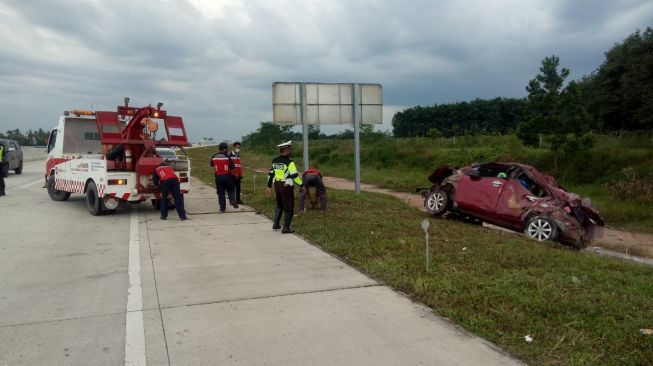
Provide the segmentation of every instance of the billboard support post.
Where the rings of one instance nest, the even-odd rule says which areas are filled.
[[[360,89],[359,84],[352,84],[352,119],[354,127],[354,139],[355,161],[355,193],[360,193],[360,116],[360,112],[358,111],[358,107],[360,103]]]
[[[310,167],[309,162],[308,130],[307,111],[306,88],[306,83],[300,83],[300,100],[301,108],[300,112],[302,125],[303,149],[303,163],[304,171]]]

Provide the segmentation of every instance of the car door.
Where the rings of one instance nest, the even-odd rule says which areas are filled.
[[[463,175],[459,181],[456,188],[455,201],[459,210],[472,215],[492,220],[495,215],[494,211],[503,187],[505,180],[501,178],[491,177],[486,177],[474,174],[473,172],[469,175]]]
[[[503,226],[508,226],[516,228],[521,228],[522,222],[522,215],[524,208],[532,204],[532,200],[536,198],[531,195],[516,179],[508,179],[505,183],[501,194],[497,202],[496,210],[495,210],[497,220],[501,222]]]
[[[7,145],[7,152],[5,158],[6,158],[9,165],[9,169],[14,169],[18,167],[19,163],[19,151],[17,146],[16,143],[9,141]]]
[[[497,203],[496,211],[498,220],[501,220],[503,226],[510,226],[519,229],[523,226],[523,214],[525,210],[537,204],[547,194],[519,169],[514,171],[510,178],[506,183]],[[533,191],[539,192],[538,196]],[[525,188],[530,186],[530,189]]]

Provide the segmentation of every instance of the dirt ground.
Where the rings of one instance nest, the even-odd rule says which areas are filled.
[[[596,246],[607,249],[630,255],[653,258],[653,235],[651,234],[629,232],[606,227],[602,238],[590,244],[592,246]],[[382,193],[392,195],[409,204],[420,209],[424,210],[423,199],[420,195],[403,192],[398,192],[387,189],[379,188],[373,185],[367,184],[361,184],[361,191]],[[355,187],[354,182],[346,179],[333,177],[324,177],[324,182],[327,187],[344,190],[354,190]]]

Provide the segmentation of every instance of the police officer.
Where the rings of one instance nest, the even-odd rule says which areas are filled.
[[[276,197],[276,207],[273,228],[275,230],[282,229],[282,234],[291,233],[295,231],[290,228],[294,212],[294,184],[302,186],[302,181],[299,175],[295,163],[291,160],[292,152],[292,141],[277,145],[280,149],[280,157],[273,159],[269,174],[267,193],[270,194],[273,183]],[[282,213],[285,213],[283,229],[281,228],[280,221]]]
[[[166,165],[162,162],[154,171],[152,175],[153,183],[160,187],[161,199],[159,204],[160,206],[161,220],[166,220],[168,215],[168,194],[171,193],[174,199],[176,210],[180,220],[186,220],[187,218],[184,206],[184,201],[183,196],[180,190],[180,182],[172,167]]]
[[[219,144],[218,148],[218,152],[211,157],[210,165],[214,168],[216,188],[220,212],[225,212],[226,208],[226,202],[225,193],[229,194],[229,203],[235,208],[239,207],[234,196],[234,186],[233,186],[235,170],[235,166],[231,158],[228,153],[228,145],[224,142]]]
[[[4,171],[4,145],[0,143],[0,196],[5,196],[5,190]]]
[[[232,146],[232,150],[228,153],[234,164],[235,168],[234,175],[234,179],[235,199],[238,204],[242,204],[241,195],[241,182],[243,178],[243,172],[241,164],[240,155],[241,142],[234,142]]]
[[[320,202],[320,207],[323,212],[327,209],[327,192],[322,179],[322,175],[318,169],[314,168],[309,168],[302,174],[303,184],[300,190],[300,201],[299,205],[300,211],[305,211],[305,203],[307,196],[313,208],[316,206],[318,197]],[[317,197],[313,198],[309,190],[311,187],[315,187],[316,195]]]

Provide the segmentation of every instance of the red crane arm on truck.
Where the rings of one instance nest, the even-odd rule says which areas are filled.
[[[165,146],[190,146],[186,133],[182,118],[177,116],[170,116],[163,110],[149,106],[138,109],[126,106],[119,106],[117,112],[96,111],[95,115],[102,144],[109,144]],[[151,140],[144,136],[143,131],[146,126],[143,119],[155,118],[163,120],[167,137],[159,140]],[[131,116],[129,123],[123,128],[120,123],[119,116]]]
[[[100,140],[106,153],[110,150],[115,153],[107,153],[107,165],[109,170],[116,169],[137,172],[137,187],[139,192],[151,191],[141,183],[141,176],[149,176],[154,169],[164,160],[153,155],[156,146],[191,146],[188,141],[182,117],[167,115],[166,111],[160,109],[160,104],[156,109],[150,106],[139,108],[130,107],[126,104],[117,108],[117,112],[99,111],[95,113]],[[162,120],[165,128],[165,137],[160,139],[155,137],[156,132],[159,131],[158,124],[150,119]],[[123,128],[120,120],[130,116],[129,121]]]

